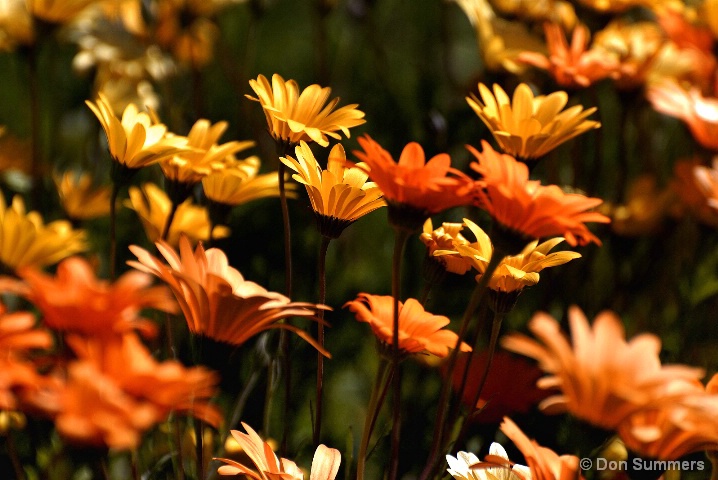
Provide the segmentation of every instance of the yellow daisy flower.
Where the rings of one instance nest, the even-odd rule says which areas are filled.
[[[219,139],[228,127],[227,122],[221,121],[212,125],[207,119],[200,119],[194,124],[186,138],[189,150],[162,161],[160,165],[165,176],[169,180],[185,184],[192,185],[200,182],[203,177],[217,170],[224,168],[224,160],[227,156],[254,146],[255,142],[251,141],[232,141],[219,145]]]
[[[581,256],[579,253],[570,251],[548,252],[564,240],[561,236],[544,242],[539,245],[537,240],[532,241],[517,255],[505,257],[492,276],[488,286],[491,290],[507,293],[521,291],[524,287],[535,285],[539,280],[539,272],[545,268],[561,265]],[[478,281],[485,271],[493,252],[493,247],[489,237],[480,227],[470,220],[464,219],[464,223],[476,237],[476,242],[468,245],[455,241],[453,250],[438,250],[433,255],[458,255],[470,263],[478,272],[476,279]]]
[[[148,239],[153,243],[159,241],[170,213],[172,206],[170,199],[158,186],[152,183],[146,183],[142,188],[130,187],[129,192],[129,199],[124,202],[125,206],[137,212],[139,216]],[[175,247],[179,244],[180,234],[184,233],[192,243],[209,240],[210,236],[210,222],[206,208],[191,204],[191,199],[187,199],[178,206],[167,237],[166,242]],[[229,236],[229,228],[222,226],[216,226],[212,233],[212,238],[223,238]]]
[[[110,153],[113,159],[119,164],[130,170],[136,170],[173,156],[186,150],[187,139],[183,137],[166,137],[167,129],[165,125],[153,122],[149,114],[139,111],[136,105],[131,104],[126,107],[120,120],[116,117],[109,102],[104,95],[100,94],[96,104],[86,100],[88,106],[98,118],[106,134]]]
[[[278,176],[274,173],[259,175],[260,159],[256,155],[243,160],[237,160],[230,156],[225,162],[225,168],[218,170],[203,178],[202,183],[206,197],[212,202],[228,206],[237,206],[259,198],[274,197],[279,197]],[[294,185],[287,185],[289,197],[294,197]]]
[[[54,179],[58,192],[62,206],[69,218],[76,220],[82,220],[106,216],[109,215],[110,207],[110,201],[111,187],[97,187],[93,186],[91,176],[85,172],[78,175],[72,172],[66,172],[61,175],[55,175]]]
[[[41,216],[37,211],[26,212],[24,202],[20,196],[15,196],[9,209],[0,191],[0,261],[4,266],[13,270],[27,266],[41,268],[58,262],[64,258],[83,251],[87,248],[84,230],[74,230],[69,222],[63,220],[55,221],[45,225]]]
[[[354,167],[348,168],[344,149],[341,144],[335,145],[330,152],[326,171],[322,170],[307,143],[302,140],[295,150],[296,159],[290,156],[281,158],[282,162],[296,173],[291,177],[305,185],[314,211],[317,217],[320,233],[330,238],[337,238],[346,227],[361,217],[385,205],[382,192],[374,182],[368,182],[368,165],[361,163]]]
[[[335,98],[326,104],[332,89],[314,84],[309,86],[300,93],[298,84],[293,80],[285,81],[280,75],[274,74],[271,83],[261,74],[256,80],[250,80],[250,85],[256,94],[257,98],[247,95],[248,99],[257,101],[261,104],[267,120],[269,132],[277,141],[295,145],[302,141],[313,141],[325,147],[329,145],[328,136],[338,140],[342,137],[336,131],[341,131],[345,136],[350,137],[349,128],[365,123],[363,112],[356,109],[357,104],[347,105],[335,110],[340,98]]]
[[[516,88],[512,100],[499,85],[494,85],[493,94],[483,83],[478,84],[481,100],[473,94],[466,99],[470,106],[487,126],[504,152],[522,159],[535,159],[541,157],[563,143],[589,130],[600,127],[600,122],[585,119],[596,111],[595,107],[584,110],[579,104],[562,111],[568,100],[568,94],[562,90],[545,96],[535,96],[528,85],[522,83]]]

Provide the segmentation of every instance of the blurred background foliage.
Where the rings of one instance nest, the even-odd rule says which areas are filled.
[[[176,63],[171,74],[151,83],[158,99],[157,111],[171,131],[184,135],[198,117],[230,122],[224,140],[256,139],[263,171],[276,171],[277,159],[260,107],[247,99],[250,78],[278,73],[303,87],[313,83],[332,87],[332,95],[341,97],[341,105],[357,102],[368,120],[343,143],[351,159],[357,136],[368,133],[397,158],[405,143],[418,141],[430,155],[449,151],[454,166],[468,172],[469,155],[465,148],[491,136],[463,98],[477,90],[477,82],[500,83],[508,93],[522,80],[544,94],[560,89],[545,73],[531,70],[520,76],[488,71],[483,64],[472,25],[456,3],[435,0],[253,0],[225,6],[214,18],[219,34],[212,59],[199,69]],[[603,309],[613,309],[623,318],[629,336],[645,330],[659,334],[664,342],[664,360],[701,366],[711,373],[718,370],[718,237],[714,228],[682,215],[666,215],[651,223],[632,216],[594,229],[604,245],[578,248],[584,258],[542,273],[540,284],[525,290],[504,329],[522,330],[533,313],[541,309],[563,319],[569,305],[578,304],[590,318]],[[560,147],[533,171],[533,176],[605,199],[607,214],[626,204],[638,178],[648,178],[659,190],[668,186],[675,162],[700,151],[681,122],[654,112],[639,89],[621,93],[607,80],[571,94],[570,102],[599,108],[594,116],[603,126]],[[341,306],[361,292],[389,294],[393,234],[382,210],[358,221],[330,245],[327,270],[330,331],[326,343],[334,358],[327,364],[325,443],[346,452],[358,445],[368,394],[377,363],[377,351],[369,327],[358,322]],[[110,163],[101,129],[84,101],[96,97],[96,68],[73,69],[79,35],[68,28],[37,47],[43,169],[35,180],[6,168],[18,152],[0,142],[0,165],[6,199],[16,192],[29,195],[34,180],[43,194],[30,202],[50,219],[62,216],[50,174],[76,168],[91,172],[98,183],[108,184]],[[234,209],[230,224],[232,235],[216,242],[244,276],[272,290],[282,291],[283,267],[280,210],[277,199],[263,199]],[[418,473],[426,456],[441,374],[420,360],[408,362],[404,378],[406,405],[401,470]],[[30,131],[29,49],[21,48],[0,54],[0,125],[6,125],[8,136],[28,140]],[[318,238],[306,194],[290,203],[295,261],[295,300],[316,301]],[[545,417],[532,410],[516,419],[530,436],[560,452],[586,454],[601,444],[603,435],[562,417]],[[275,411],[269,434],[277,437],[284,423],[290,424],[290,452],[310,456],[310,406],[314,392],[314,362],[292,363],[292,418],[280,418]],[[247,383],[275,340],[265,337],[237,352],[219,345],[205,348],[208,364],[222,373],[225,392],[237,394]],[[470,275],[452,276],[431,291],[427,310],[458,319],[475,284]],[[422,295],[424,247],[414,236],[405,255],[403,297]],[[127,244],[149,245],[134,211],[120,209],[120,254],[128,258]],[[258,427],[263,423],[264,375],[250,395],[243,421]],[[483,456],[498,425],[479,421],[465,446]],[[84,222],[91,233],[92,254],[103,258],[108,247],[106,219]],[[434,219],[434,225],[467,217],[487,226],[488,219],[472,209],[454,209]],[[380,440],[367,478],[379,478],[389,440]],[[499,371],[499,386],[522,380],[522,371]],[[135,186],[145,180],[161,181],[159,167],[143,171]],[[580,10],[581,20],[605,25],[606,16]],[[296,358],[313,358],[308,346],[295,341]],[[389,420],[385,417],[376,428],[389,434]],[[229,409],[230,395],[219,400]],[[316,150],[319,159],[328,153]],[[189,348],[183,354],[190,362]]]

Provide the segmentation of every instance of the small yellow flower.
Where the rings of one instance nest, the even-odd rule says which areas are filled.
[[[38,212],[33,211],[26,213],[24,202],[20,196],[15,196],[10,207],[6,206],[4,198],[0,192],[0,261],[4,266],[14,270],[22,267],[29,266],[40,268],[56,263],[66,257],[86,250],[87,247],[84,230],[73,230],[69,222],[62,220],[54,221],[46,225]]]
[[[146,183],[142,189],[135,187],[129,187],[129,199],[123,203],[126,207],[136,211],[142,223],[148,238],[152,243],[159,240],[171,211],[171,201],[163,191],[156,185],[152,183]],[[187,199],[178,206],[166,242],[173,246],[178,246],[180,234],[184,233],[192,242],[205,241],[210,238],[210,222],[206,208],[191,204],[191,199]],[[212,237],[216,239],[229,236],[229,229],[223,226],[215,226]]]
[[[253,156],[243,160],[237,160],[230,156],[225,162],[226,167],[202,178],[203,189],[206,197],[213,202],[228,206],[237,206],[260,198],[279,197],[278,176],[274,173],[257,175],[260,165],[259,157]],[[291,199],[295,196],[293,190],[295,185],[287,185],[287,196]]]
[[[131,170],[139,169],[173,156],[186,150],[185,146],[188,139],[182,137],[166,137],[167,129],[165,125],[158,123],[154,123],[147,113],[139,111],[136,105],[130,104],[124,110],[121,120],[116,117],[108,100],[101,93],[96,104],[86,100],[88,106],[98,118],[106,134],[110,153],[113,159],[121,165]]]
[[[466,245],[470,243],[465,239],[461,233],[464,226],[462,223],[451,223],[445,222],[435,230],[430,218],[423,224],[423,232],[420,236],[420,239],[427,248],[427,252],[429,256],[433,256],[435,251],[446,250],[454,250],[454,244]],[[462,275],[468,271],[471,267],[471,263],[460,256],[443,255],[434,257],[445,267],[446,271]]]
[[[467,102],[490,130],[503,151],[508,154],[524,159],[535,159],[541,157],[563,143],[589,130],[600,127],[600,122],[585,119],[596,111],[595,107],[584,110],[580,104],[564,110],[569,97],[565,91],[554,92],[546,96],[535,96],[528,85],[522,83],[516,89],[511,100],[500,86],[495,84],[493,94],[484,84],[478,83],[481,100],[474,95],[466,98]]]
[[[295,150],[296,159],[289,156],[280,160],[295,172],[292,178],[305,185],[314,211],[317,216],[320,234],[332,238],[337,238],[346,227],[363,216],[385,205],[382,192],[374,182],[368,182],[368,166],[361,162],[354,167],[348,168],[344,149],[341,144],[335,145],[330,152],[326,171],[322,170],[307,143],[302,140]]]
[[[94,187],[92,184],[92,179],[90,175],[86,173],[78,175],[72,172],[67,172],[61,175],[56,175],[54,179],[58,192],[62,206],[69,218],[78,220],[82,220],[106,216],[109,215],[110,207],[110,199],[111,187]]]
[[[264,110],[270,134],[278,141],[296,145],[302,140],[315,142],[323,146],[329,146],[328,136],[338,140],[342,137],[336,131],[341,131],[346,137],[350,137],[349,128],[365,123],[363,112],[357,109],[357,104],[347,105],[335,110],[340,98],[335,98],[326,104],[332,89],[314,84],[309,86],[300,93],[298,84],[293,80],[285,81],[280,75],[274,74],[271,83],[261,74],[256,80],[250,80],[250,85],[256,94],[257,98],[247,95],[248,99],[258,101]]]
[[[570,251],[548,252],[565,239],[558,237],[539,244],[537,240],[532,241],[518,255],[505,257],[492,276],[488,286],[492,290],[508,293],[522,290],[524,287],[535,285],[539,280],[539,272],[545,268],[561,265],[581,256],[579,253]],[[477,242],[465,245],[455,241],[453,250],[436,251],[433,255],[458,255],[465,259],[479,272],[476,278],[477,282],[485,271],[493,252],[493,247],[488,235],[477,225],[470,220],[464,219],[464,223],[474,234]]]
[[[225,165],[223,161],[227,156],[254,146],[254,141],[231,141],[220,145],[217,143],[228,126],[227,122],[221,121],[212,125],[207,119],[200,119],[194,124],[186,138],[189,150],[162,161],[160,165],[166,178],[173,181],[191,185],[199,183],[203,177],[217,170],[223,169]]]

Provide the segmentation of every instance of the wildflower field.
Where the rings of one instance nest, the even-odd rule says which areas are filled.
[[[257,480],[612,480],[718,480],[718,159],[718,0],[0,0],[0,479],[139,480],[243,478]]]

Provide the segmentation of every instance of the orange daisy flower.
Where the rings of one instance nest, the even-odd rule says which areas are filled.
[[[588,50],[590,32],[585,25],[579,24],[574,28],[570,46],[561,25],[553,23],[545,23],[544,28],[549,54],[548,56],[535,52],[524,52],[519,55],[519,60],[549,72],[556,82],[563,87],[572,88],[586,87],[604,78],[617,76],[620,64],[617,58],[610,56],[599,50]]]
[[[153,274],[169,285],[178,302],[192,333],[234,345],[240,345],[258,333],[273,328],[281,328],[292,331],[326,355],[330,356],[307,333],[294,326],[278,321],[291,317],[301,317],[319,321],[317,316],[318,310],[328,310],[327,306],[301,302],[291,302],[289,298],[277,293],[268,291],[256,283],[245,280],[239,271],[229,266],[227,257],[221,250],[214,248],[205,251],[200,243],[193,253],[189,240],[183,234],[179,243],[179,254],[165,242],[157,242],[157,248],[168,264],[138,246],[131,246],[130,250],[137,256],[138,261],[131,261],[127,263],[140,271]]]
[[[718,161],[714,160],[712,168],[707,167],[699,164],[698,160],[684,160],[676,163],[674,170],[674,178],[671,184],[671,189],[676,192],[685,208],[701,222],[714,227],[718,226]]]
[[[154,335],[156,328],[153,322],[139,316],[142,309],[151,308],[170,313],[177,312],[177,306],[166,287],[150,287],[152,280],[149,275],[139,272],[130,272],[123,274],[113,285],[106,281],[97,279],[93,270],[88,261],[79,257],[73,257],[60,262],[55,276],[49,275],[35,268],[30,267],[21,269],[18,274],[25,282],[16,282],[6,279],[4,286],[30,300],[42,312],[44,324],[53,329],[73,332],[90,336],[111,337],[119,333],[137,329],[147,335]]]
[[[662,366],[659,359],[660,339],[655,335],[643,334],[626,343],[624,330],[619,318],[611,312],[605,312],[598,315],[592,329],[582,311],[575,306],[568,311],[573,340],[572,346],[561,334],[558,322],[545,313],[535,314],[528,327],[544,344],[539,343],[520,334],[512,334],[501,340],[504,348],[536,359],[543,370],[551,375],[538,381],[538,385],[543,388],[559,387],[562,393],[548,398],[539,405],[542,409],[551,413],[569,411],[576,416],[603,428],[614,429],[631,415],[659,401],[664,402],[666,386],[675,381],[691,381],[699,379],[704,373],[701,369],[678,365]]]
[[[457,334],[443,328],[450,324],[448,317],[435,315],[425,311],[422,305],[415,299],[410,298],[405,303],[399,302],[399,350],[407,354],[427,352],[442,358],[447,356],[450,348],[454,347],[458,338]],[[369,323],[376,336],[381,342],[391,345],[393,341],[393,313],[394,301],[392,296],[383,296],[360,293],[356,300],[348,302],[343,306],[356,314],[357,321]],[[470,351],[471,347],[462,342],[461,351]]]
[[[407,144],[403,150],[398,162],[394,161],[391,155],[369,136],[365,136],[358,139],[363,151],[357,150],[353,152],[359,159],[367,164],[369,176],[381,190],[391,209],[401,205],[406,206],[418,212],[420,217],[419,227],[429,215],[457,206],[470,204],[472,200],[472,190],[470,178],[458,170],[451,168],[449,154],[440,154],[432,157],[427,163],[423,149],[419,144],[414,142]]]
[[[467,147],[478,161],[471,164],[471,168],[484,177],[477,182],[478,206],[484,209],[503,227],[524,237],[536,238],[563,236],[571,246],[593,242],[601,246],[600,240],[588,230],[585,223],[590,222],[606,223],[611,222],[609,218],[597,212],[587,211],[603,203],[601,199],[587,197],[580,194],[567,194],[555,185],[543,186],[537,181],[530,181],[528,167],[509,155],[497,153],[487,142],[482,141],[483,151],[480,153],[472,147]]]
[[[652,85],[648,88],[647,97],[657,111],[664,114],[678,118],[688,126],[695,140],[703,146],[712,150],[718,150],[718,98],[712,97],[704,97],[696,87],[686,90],[674,81],[667,81]]]
[[[505,417],[500,427],[502,432],[512,441],[525,457],[530,473],[530,480],[575,480],[582,479],[578,457],[571,455],[564,455],[560,456],[550,449],[539,445],[536,441],[529,439],[511,419]]]

